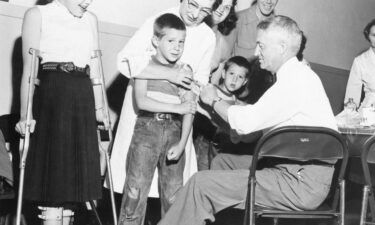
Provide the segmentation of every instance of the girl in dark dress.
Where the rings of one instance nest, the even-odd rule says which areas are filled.
[[[93,89],[90,78],[98,76],[97,66],[98,60],[93,55],[93,50],[99,49],[98,40],[97,19],[95,15],[85,10],[92,1],[72,0],[55,0],[47,5],[34,7],[28,10],[25,14],[22,31],[24,69],[21,85],[21,118],[15,128],[21,135],[25,134],[28,77],[30,73],[31,57],[29,49],[40,49],[41,63],[38,74],[40,85],[36,86],[34,96],[33,117],[31,131],[30,147],[26,161],[24,191],[24,198],[37,203],[42,211],[39,217],[44,219],[43,224],[61,224],[61,215],[63,215],[63,224],[69,224],[70,219],[73,214],[72,210],[76,204],[101,198],[101,184],[98,142],[96,130],[96,118],[102,118],[102,101],[99,89]]]

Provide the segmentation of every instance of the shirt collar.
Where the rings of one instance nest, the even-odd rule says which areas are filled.
[[[58,8],[66,13],[70,14],[69,10],[60,2],[58,0],[54,0],[53,3],[55,3],[55,4]]]
[[[179,63],[177,62],[173,64],[164,64],[157,59],[155,55],[154,54],[151,58],[151,60],[155,63],[159,65],[165,66],[170,68],[174,68],[179,66]]]
[[[373,59],[375,63],[375,54],[374,50],[370,47],[368,51],[369,55],[369,57],[372,61]]]
[[[299,61],[298,60],[295,56],[291,58],[284,63],[279,69],[276,74],[277,79],[279,79],[281,75],[282,77],[283,75],[284,74],[288,74],[288,72],[286,71],[288,71],[296,66],[296,65]]]
[[[224,95],[228,97],[232,97],[234,94],[233,93],[229,93],[223,90],[220,86],[216,85],[215,85],[218,90]]]
[[[66,13],[64,14],[66,15],[73,18],[79,19],[83,18],[84,15],[85,17],[85,12],[81,18],[75,16],[70,12],[66,6],[65,6],[60,2],[58,1],[60,0],[55,0],[52,2],[56,4],[54,5],[56,5],[58,9],[62,11],[62,13]]]

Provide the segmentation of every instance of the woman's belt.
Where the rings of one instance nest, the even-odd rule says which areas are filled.
[[[155,119],[159,121],[164,120],[181,120],[181,116],[180,114],[172,113],[161,113],[151,112],[143,110],[139,110],[138,112],[138,116],[141,117],[155,118]]]
[[[41,65],[42,70],[49,71],[56,71],[69,73],[76,72],[80,72],[90,75],[90,68],[87,64],[86,67],[81,67],[75,66],[73,62],[48,62]]]

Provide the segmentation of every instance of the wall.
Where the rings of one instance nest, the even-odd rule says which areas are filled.
[[[350,70],[351,65],[354,57],[364,50],[369,46],[362,34],[364,26],[375,17],[375,0],[283,0],[279,0],[277,7],[277,14],[286,15],[296,20],[304,31],[308,39],[305,55],[309,61],[342,69]],[[245,8],[250,4],[250,0],[239,0],[239,9]]]
[[[163,0],[159,1],[145,0],[93,0],[93,1],[89,8],[92,11],[97,15],[100,21],[134,27],[139,27],[147,17],[168,8],[178,6],[179,4],[179,0]],[[9,0],[10,3],[29,7],[34,5],[37,2],[44,2],[47,0]]]
[[[355,56],[369,46],[362,36],[362,28],[374,17],[375,7],[375,0],[369,0],[279,0],[276,13],[287,15],[295,19],[304,31],[308,39],[305,57],[311,62],[317,65],[314,69],[329,83],[325,86],[339,87],[341,93],[339,97],[341,99],[343,86],[346,82],[348,71]],[[100,22],[99,27],[105,73],[110,94],[120,97],[123,93],[126,80],[117,76],[118,74],[115,63],[116,54],[131,36],[137,27],[149,16],[164,9],[178,5],[179,0],[164,0],[160,1],[142,0],[95,0],[89,8],[98,15]],[[0,115],[15,112],[17,108],[18,90],[15,90],[22,68],[20,53],[20,38],[22,18],[27,7],[32,5],[36,0],[9,0],[11,4],[0,1],[0,48],[1,54],[0,66],[1,70],[0,81]],[[238,9],[244,9],[250,5],[251,0],[238,0]],[[117,114],[123,99],[116,98],[113,108]],[[342,82],[336,84],[334,79],[328,78],[330,76],[339,76]]]
[[[375,0],[309,0],[279,0],[277,7],[277,13],[290,16],[296,20],[300,25],[308,38],[307,47],[305,51],[305,56],[309,61],[342,69],[350,69],[353,58],[362,51],[367,48],[368,44],[362,36],[362,28],[374,17],[375,7]],[[160,1],[142,0],[94,0],[89,9],[98,15],[100,21],[133,27],[139,27],[147,17],[166,8],[178,6],[179,0],[164,0]],[[37,0],[9,0],[10,3],[30,6],[34,4]],[[238,0],[237,9],[240,10],[248,7],[253,0]]]
[[[21,77],[22,67],[21,44],[21,37],[22,18],[27,7],[5,3],[0,1],[0,50],[1,54],[0,65],[1,70],[0,81],[0,115],[7,114],[11,112],[18,113],[19,107],[19,85]],[[110,102],[113,111],[114,120],[119,112],[122,102],[121,98],[125,91],[126,83],[126,79],[117,72],[116,63],[116,55],[121,49],[134,32],[135,28],[104,22],[100,22],[99,27],[100,39],[103,56],[103,65],[107,88],[109,89],[108,94],[115,95],[119,97]]]

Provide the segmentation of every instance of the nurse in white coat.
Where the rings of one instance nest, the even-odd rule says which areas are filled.
[[[129,78],[142,76],[142,72],[150,60],[150,56],[154,54],[155,50],[151,43],[151,39],[153,34],[153,23],[155,18],[162,13],[172,13],[180,17],[184,21],[187,28],[187,34],[184,52],[180,60],[183,63],[190,65],[193,71],[192,75],[181,70],[180,76],[176,77],[174,72],[170,74],[166,70],[164,74],[155,74],[155,79],[165,79],[180,85],[184,85],[192,78],[202,84],[207,84],[210,71],[210,63],[216,41],[214,33],[203,21],[204,17],[210,14],[214,0],[198,0],[194,1],[201,7],[192,6],[188,0],[183,0],[179,7],[167,10],[147,20],[128,42],[118,55],[118,68],[122,74]],[[127,89],[124,101],[117,131],[112,151],[111,162],[115,192],[122,193],[125,181],[126,171],[126,160],[127,154],[131,140],[136,119],[137,108],[134,103],[133,88],[133,79],[130,79]],[[191,133],[185,148],[186,160],[184,174],[184,182],[197,171],[197,163]],[[152,197],[158,197],[157,182],[157,172],[156,170],[153,180],[149,196]]]

